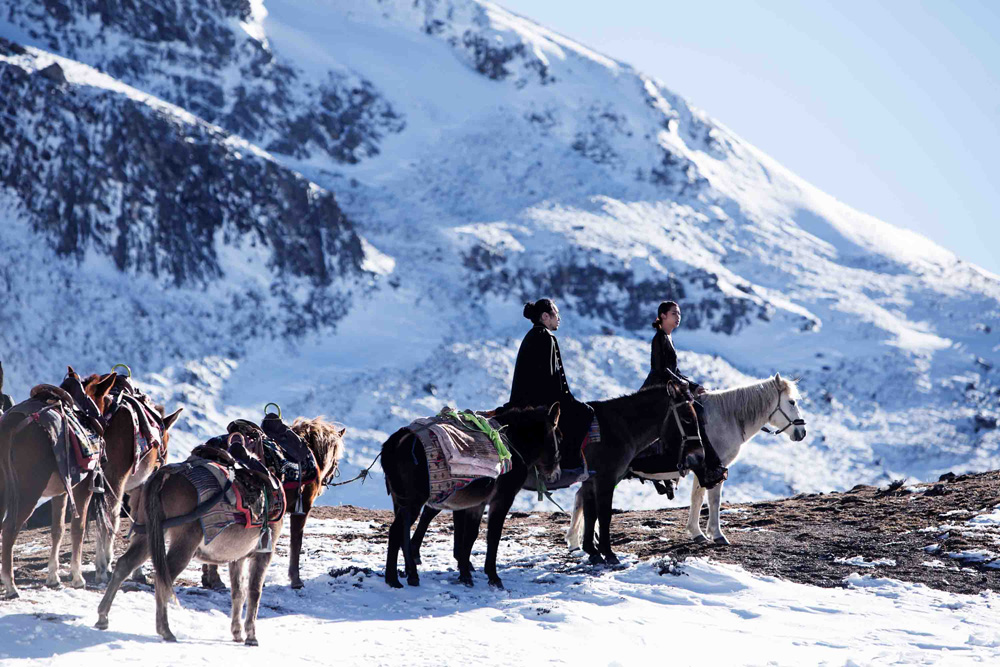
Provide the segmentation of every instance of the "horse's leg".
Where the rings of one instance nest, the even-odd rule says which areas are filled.
[[[403,507],[403,516],[404,522],[403,526],[402,545],[407,582],[411,586],[419,586],[419,575],[416,564],[413,559],[410,536],[412,527],[419,513],[419,506],[415,507],[408,505]]]
[[[487,552],[484,565],[484,569],[491,587],[503,590],[504,586],[497,572],[497,559],[499,544],[501,540],[504,525],[507,515],[520,487],[519,483],[515,489],[500,488],[489,504],[489,510],[487,534]]]
[[[703,543],[709,541],[700,528],[700,512],[704,500],[705,490],[695,477],[692,483],[691,499],[689,511],[689,517],[687,525],[687,530],[689,534],[696,543]]]
[[[31,470],[21,470],[15,479],[9,470],[5,481],[10,485],[4,490],[8,494],[16,494],[16,512],[9,502],[6,507],[0,538],[0,582],[3,586],[5,598],[11,599],[19,596],[13,577],[13,547],[21,528],[30,516],[42,494],[52,472],[41,465],[37,465]]]
[[[472,574],[473,570],[470,560],[471,551],[478,536],[483,513],[485,509],[484,505],[455,513],[456,535],[455,543],[456,555],[460,574],[459,581],[470,588],[474,585]],[[461,539],[458,536],[458,527],[460,523],[463,525]]]
[[[250,558],[249,594],[248,598],[245,625],[246,639],[244,643],[248,646],[258,646],[255,626],[266,572],[274,552],[254,553]],[[277,541],[277,537],[278,529],[274,529],[275,541]]]
[[[86,584],[82,572],[83,544],[88,510],[92,495],[88,481],[84,480],[73,489],[74,497],[79,517],[73,516],[71,523],[71,542],[72,546],[71,565],[71,585],[75,588],[85,588]]]
[[[167,571],[164,575],[167,586],[161,588],[159,575],[155,586],[156,608],[156,626],[158,634],[167,642],[177,642],[176,638],[169,628],[167,613],[167,606],[173,595],[174,582],[179,575],[188,565],[202,539],[200,524],[186,524],[185,529],[175,535],[171,542],[166,557]]]
[[[612,565],[617,565],[620,561],[613,552],[611,546],[610,526],[612,515],[614,484],[606,485],[600,484],[601,480],[597,479],[595,483],[594,494],[596,498],[597,510],[597,517],[599,528],[599,539],[598,552],[603,555],[606,563]]]
[[[385,580],[386,584],[394,588],[401,588],[403,587],[398,578],[397,566],[398,552],[402,541],[403,521],[403,507],[398,503],[394,501],[394,510],[395,514],[394,519],[388,531],[388,541],[385,572]]]
[[[52,520],[51,529],[51,546],[46,585],[53,588],[61,587],[59,571],[59,565],[61,545],[64,533],[64,527],[65,513],[69,497],[65,494],[50,498]]]
[[[584,520],[583,539],[581,547],[589,556],[589,562],[592,564],[603,564],[604,560],[595,545],[594,540],[594,534],[598,511],[597,512],[596,490],[592,481],[585,491],[581,487],[581,493],[583,493],[583,506]]]
[[[462,555],[464,547],[465,537],[465,510],[456,510],[452,512],[453,524],[453,556],[457,564],[461,565]]]
[[[105,493],[104,502],[111,498],[108,509],[111,526],[109,531],[98,529],[96,535],[95,572],[95,583],[100,584],[110,579],[114,542],[120,526],[120,518],[126,478],[114,482],[105,476]],[[102,517],[97,517],[98,522],[102,521]]]
[[[721,482],[708,491],[708,501],[710,513],[708,524],[708,528],[714,542],[720,545],[729,545],[730,543],[726,536],[722,533],[721,526],[720,515],[722,490],[724,482]]]
[[[134,534],[129,546],[123,555],[117,561],[112,575],[98,609],[99,618],[95,628],[104,630],[108,628],[108,614],[116,594],[125,578],[132,572],[137,570],[150,556],[150,548],[149,541],[146,535]]]
[[[433,520],[442,510],[433,508],[426,504],[421,513],[419,521],[415,530],[411,538],[411,550],[413,553],[413,559],[416,564],[421,564],[420,549],[423,540],[430,524]]]
[[[234,642],[243,642],[242,627],[241,619],[243,608],[247,595],[244,578],[245,565],[247,558],[245,557],[229,563],[230,586],[232,602],[231,607],[231,630]]]
[[[301,589],[304,585],[300,577],[299,563],[305,524],[311,510],[315,498],[318,494],[319,481],[308,484],[308,490],[303,489],[303,515],[290,515],[290,526],[291,530],[290,541],[289,568],[288,573],[292,589]]]

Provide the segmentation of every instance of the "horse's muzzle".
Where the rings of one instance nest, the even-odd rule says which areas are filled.
[[[561,476],[561,468],[557,465],[552,472],[546,475],[546,483],[553,483],[559,480]]]
[[[804,440],[807,434],[805,426],[795,426],[792,433],[791,439],[796,442]]]

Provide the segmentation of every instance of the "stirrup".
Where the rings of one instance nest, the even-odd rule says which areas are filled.
[[[265,518],[264,530],[263,528],[256,550],[257,553],[268,553],[273,551],[273,546],[271,538],[271,532]]]

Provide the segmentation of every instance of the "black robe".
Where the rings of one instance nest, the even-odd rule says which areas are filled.
[[[559,427],[564,439],[560,448],[562,459],[562,467],[566,470],[573,470],[582,467],[580,448],[594,418],[593,408],[575,399],[568,386],[557,340],[551,332],[541,325],[535,325],[525,336],[519,349],[515,364],[509,407],[548,407],[558,401],[561,409]]]
[[[692,393],[701,386],[679,372],[677,365],[677,355],[670,336],[666,335],[662,330],[658,330],[651,342],[651,369],[642,387],[666,384],[670,380],[674,379],[671,374],[688,383]]]

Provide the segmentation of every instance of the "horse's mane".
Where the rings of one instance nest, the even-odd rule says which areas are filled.
[[[333,469],[339,462],[343,454],[343,439],[340,433],[340,429],[335,423],[326,421],[324,415],[311,419],[300,417],[296,418],[291,427],[293,431],[308,442],[316,455],[317,462],[322,469]]]
[[[734,388],[718,391],[710,391],[697,399],[714,405],[719,410],[737,420],[741,427],[760,418],[764,414],[770,412],[778,394],[787,392],[790,398],[797,399],[800,395],[796,381],[782,378],[777,381],[772,377]]]
[[[620,403],[640,395],[659,393],[659,390],[665,391],[669,389],[667,384],[653,385],[644,387],[635,392],[628,394],[624,394],[613,398],[596,401],[589,401],[590,405],[598,404],[612,408],[620,407]]]

